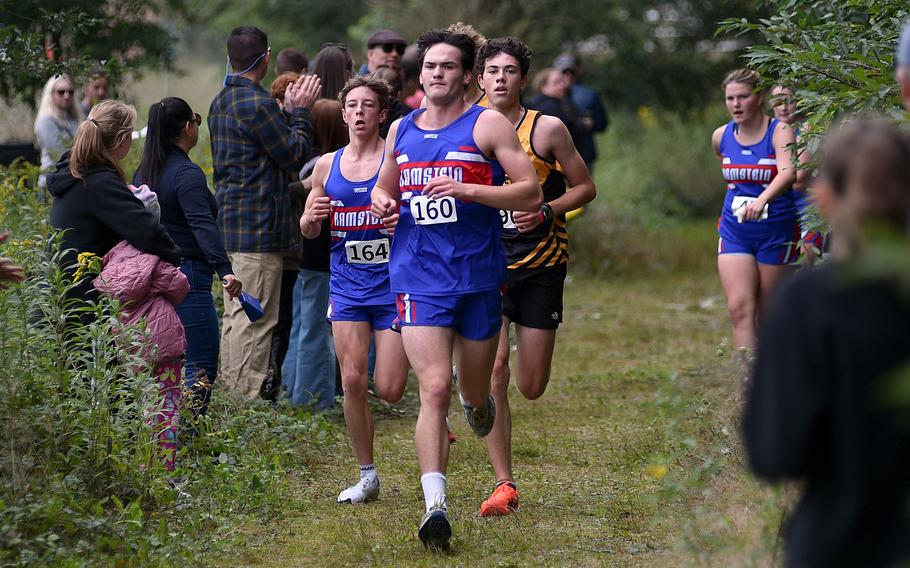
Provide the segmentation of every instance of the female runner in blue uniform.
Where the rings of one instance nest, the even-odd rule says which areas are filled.
[[[381,220],[371,214],[371,193],[383,161],[385,144],[378,134],[380,125],[387,115],[389,106],[389,90],[384,80],[358,76],[348,82],[340,93],[343,117],[349,132],[350,144],[320,158],[314,168],[312,189],[307,198],[306,209],[300,221],[301,232],[308,239],[319,235],[323,220],[329,216],[332,234],[328,315],[342,372],[344,414],[355,455],[360,465],[360,481],[340,493],[338,503],[361,503],[378,498],[380,485],[373,458],[373,423],[367,402],[368,362],[371,334],[375,337],[376,357],[374,380],[378,395],[389,403],[400,400],[406,384],[408,365],[400,335],[390,329],[396,315],[395,297],[390,288],[388,264],[391,240],[390,230],[385,228]]]
[[[723,82],[725,101],[732,120],[714,131],[711,143],[722,161],[722,171],[727,184],[727,192],[719,223],[718,268],[733,326],[733,341],[736,348],[754,348],[756,329],[761,307],[765,305],[778,281],[798,259],[800,235],[796,208],[791,187],[796,178],[790,147],[794,142],[793,133],[789,126],[767,116],[764,109],[764,93],[758,89],[759,75],[751,70],[742,69],[730,72]]]
[[[801,229],[802,251],[806,259],[806,264],[811,266],[819,255],[823,254],[828,247],[828,233],[820,231],[813,230],[806,216],[812,203],[812,198],[808,186],[812,176],[812,170],[808,168],[798,168],[796,172],[796,180],[793,185],[794,197]],[[771,90],[771,96],[775,118],[792,127],[795,140],[799,143],[802,118],[798,112],[793,89],[782,85],[775,85]],[[797,164],[807,164],[811,159],[811,155],[805,147],[799,150]]]

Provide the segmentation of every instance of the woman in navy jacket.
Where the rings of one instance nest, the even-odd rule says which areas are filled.
[[[242,285],[234,276],[217,223],[217,205],[201,169],[189,159],[188,153],[197,143],[202,118],[183,99],[169,97],[151,105],[142,162],[134,176],[134,183],[147,185],[157,194],[161,212],[161,222],[182,251],[180,268],[190,282],[191,292],[177,310],[186,331],[187,343],[185,374],[187,386],[194,392],[200,415],[207,410],[212,385],[217,374],[219,350],[219,326],[212,293],[213,274],[217,273],[230,300],[241,293]]]

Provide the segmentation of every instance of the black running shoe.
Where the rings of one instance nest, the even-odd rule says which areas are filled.
[[[482,407],[474,407],[467,404],[459,393],[460,401],[462,405],[466,419],[473,432],[480,438],[487,436],[494,426],[495,418],[495,404],[492,395],[487,396],[486,404]]]
[[[448,518],[446,508],[438,502],[425,515],[419,527],[418,536],[424,545],[425,548],[440,551],[447,551],[452,534],[451,525]]]

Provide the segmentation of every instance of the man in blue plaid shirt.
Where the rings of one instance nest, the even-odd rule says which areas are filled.
[[[214,184],[219,210],[218,220],[235,275],[244,282],[244,290],[260,299],[265,315],[255,323],[250,323],[238,302],[225,298],[221,342],[221,368],[225,384],[248,399],[255,399],[267,372],[272,332],[277,322],[282,270],[282,253],[298,243],[297,222],[292,218],[287,183],[287,172],[297,172],[308,159],[313,130],[309,111],[321,89],[321,82],[317,76],[304,76],[287,88],[284,105],[288,119],[276,101],[260,84],[268,69],[270,54],[266,33],[254,27],[244,26],[232,30],[227,42],[228,61],[232,72],[226,75],[224,87],[211,104],[208,118],[212,147]]]

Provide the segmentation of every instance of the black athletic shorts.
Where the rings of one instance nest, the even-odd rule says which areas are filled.
[[[529,273],[518,270],[507,270],[506,286],[503,291],[503,315],[516,324],[537,329],[557,329],[562,320],[564,282],[567,272],[567,262],[556,266]]]

